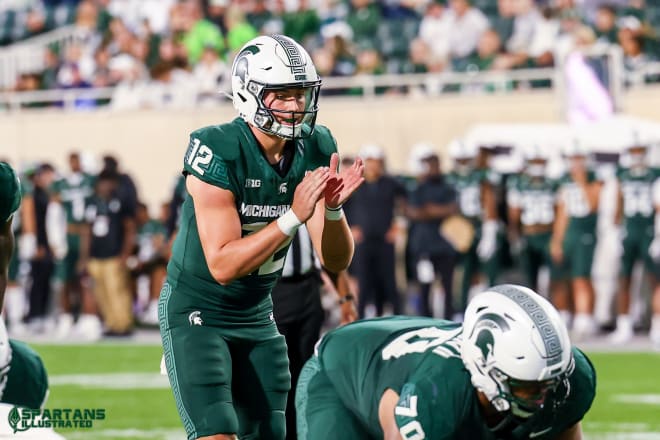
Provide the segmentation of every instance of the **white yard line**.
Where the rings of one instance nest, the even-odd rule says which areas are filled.
[[[587,440],[660,440],[660,433],[634,432],[624,432],[620,433],[605,433],[585,434],[584,439]]]
[[[166,388],[170,387],[167,376],[163,376],[155,369],[154,373],[113,373],[91,374],[79,374],[53,375],[49,376],[49,384],[52,386],[66,385],[73,386],[79,386],[87,388],[116,389],[145,389]]]
[[[182,429],[173,428],[169,429],[109,429],[99,430],[93,429],[86,432],[82,431],[62,434],[66,437],[66,440],[87,440],[91,438],[98,439],[114,439],[118,440],[122,439],[131,438],[157,440],[186,440],[186,432]]]
[[[612,396],[611,400],[615,402],[625,403],[642,404],[656,405],[660,405],[660,394],[617,394]]]
[[[583,422],[583,431],[588,431],[584,436],[585,440],[660,440],[660,434],[655,424],[647,423],[616,423],[594,422]],[[598,432],[589,432],[589,431],[600,431]]]

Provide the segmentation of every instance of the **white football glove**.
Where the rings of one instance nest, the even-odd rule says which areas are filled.
[[[24,233],[19,236],[18,242],[18,253],[19,259],[24,261],[31,260],[36,254],[37,248],[37,244],[36,235],[31,233]]]
[[[660,236],[656,235],[649,247],[648,252],[652,259],[657,262],[660,262]]]
[[[655,262],[660,262],[660,213],[656,212],[654,224],[655,236],[648,249],[649,254]],[[655,183],[660,182],[660,179],[657,179]],[[655,193],[660,194],[660,190]],[[656,185],[654,185],[654,190],[656,189]]]
[[[56,259],[59,260],[63,259],[66,255],[68,251],[67,236],[67,223],[66,214],[61,204],[60,203],[51,201],[48,205],[46,213],[46,226],[48,242],[51,249]]]
[[[623,227],[619,226],[616,226],[613,236],[614,244],[614,255],[618,258],[622,257],[624,252],[623,243],[624,238],[625,240],[625,233]]]
[[[482,226],[482,237],[479,242],[477,249],[477,254],[481,260],[488,260],[494,255],[497,244],[497,232],[498,226],[497,222],[493,220],[488,220]]]
[[[435,273],[433,265],[431,261],[427,257],[419,260],[416,266],[417,278],[419,282],[424,284],[428,284],[433,282],[435,278]]]

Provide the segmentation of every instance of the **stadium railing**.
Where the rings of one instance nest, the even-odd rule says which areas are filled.
[[[45,69],[45,55],[47,48],[56,46],[63,54],[68,45],[72,43],[76,37],[76,27],[73,25],[68,25],[22,41],[0,49],[0,89],[10,87],[14,84],[18,75],[22,73],[37,72]]]
[[[403,89],[407,93],[411,93],[411,89],[416,89],[419,93],[431,96],[452,92],[473,94],[478,93],[507,93],[510,89],[509,84],[513,82],[530,84],[535,81],[546,81],[550,86],[557,81],[558,70],[550,68],[542,69],[525,69],[503,72],[489,72],[461,73],[445,72],[436,74],[366,75],[347,77],[323,77],[323,92],[329,94],[339,94],[360,95],[364,98],[371,98],[379,94],[379,90],[386,88],[399,90]],[[37,106],[57,106],[66,109],[75,109],[78,103],[85,100],[98,100],[98,108],[107,105],[112,99],[116,88],[102,88],[66,89],[0,93],[0,109],[16,111]],[[228,101],[219,92],[218,102]],[[169,93],[168,88],[162,88],[164,94]]]
[[[482,94],[502,94],[521,89],[526,90],[540,87],[553,90],[562,102],[565,98],[563,67],[559,62],[558,67],[475,72],[448,72],[421,74],[360,75],[345,77],[323,77],[323,93],[327,95],[359,96],[363,99],[370,99],[388,90],[431,97],[452,93],[475,95]],[[71,110],[83,107],[105,107],[112,103],[116,88],[96,88],[45,90],[22,92],[0,92],[0,111],[18,111],[25,108],[44,107],[58,107]],[[25,47],[19,44],[0,51],[0,81],[6,81],[6,72],[18,66],[39,66],[43,61],[43,51],[28,51],[27,47],[43,47],[50,42],[65,46],[75,39],[75,32],[68,27],[31,39],[31,43]],[[600,57],[604,60],[603,69],[606,85],[617,107],[620,111],[624,87],[643,87],[643,82],[624,84],[625,72],[620,48],[613,46],[606,49],[593,50],[588,56],[596,58]],[[645,78],[660,77],[660,62],[649,62],[638,74]],[[219,92],[215,101],[220,105],[229,101]],[[93,105],[80,106],[80,102],[94,101]],[[162,94],[171,94],[170,89],[162,87]],[[200,94],[198,98],[208,98],[207,94]]]

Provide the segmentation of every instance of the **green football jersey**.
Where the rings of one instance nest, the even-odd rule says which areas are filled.
[[[53,193],[60,196],[61,202],[66,213],[68,223],[80,223],[84,221],[85,200],[94,193],[94,188],[95,180],[94,176],[81,172],[73,173],[54,182],[52,186]]]
[[[285,213],[292,203],[295,189],[307,171],[329,164],[330,157],[337,149],[335,141],[327,128],[317,125],[310,138],[296,140],[293,160],[287,174],[281,177],[267,161],[247,124],[242,119],[238,118],[230,123],[203,128],[191,133],[189,146],[184,158],[184,172],[212,185],[231,191],[235,198],[236,208],[240,218],[243,236],[256,232]],[[264,263],[252,273],[223,286],[212,277],[205,259],[197,228],[193,199],[187,196],[182,207],[179,230],[173,248],[172,257],[168,266],[168,277],[177,282],[177,295],[187,294],[189,307],[207,310],[205,322],[211,325],[223,325],[234,322],[254,322],[269,318],[272,311],[271,291],[280,276],[290,241],[286,242]]]
[[[653,187],[654,183],[660,176],[660,169],[656,168],[648,168],[640,172],[636,172],[628,168],[620,168],[617,173],[620,187],[623,197],[623,213],[626,225],[637,227],[641,224],[653,223],[655,213],[655,209],[653,199]]]
[[[553,399],[549,399],[542,410],[524,423],[505,433],[494,434],[485,423],[474,387],[461,359],[462,327],[457,323],[429,318],[403,317],[389,317],[356,322],[333,331],[323,337],[318,349],[321,366],[343,401],[373,438],[382,438],[378,415],[378,404],[383,393],[390,387],[400,396],[395,412],[395,419],[403,438],[407,440],[438,440],[477,439],[488,440],[529,438],[530,434],[539,439],[550,439],[579,421],[590,407],[595,391],[595,373],[588,359],[577,349],[573,349],[576,367],[570,379],[570,395],[564,404],[556,408]]]
[[[587,197],[582,187],[575,182],[573,180],[570,174],[566,174],[559,180],[559,188],[560,194],[559,196],[564,203],[567,215],[572,218],[584,218],[597,214],[592,212],[588,202]],[[587,182],[591,183],[597,181],[596,174],[592,171],[587,172]]]
[[[511,206],[520,209],[520,220],[522,225],[544,225],[553,224],[555,217],[555,210],[557,183],[547,177],[539,178],[534,178],[524,173],[509,177],[507,181],[507,203]]]
[[[34,188],[31,182],[26,178],[19,176],[20,184],[20,189],[21,201],[28,197],[32,197],[34,190]],[[14,214],[14,216],[12,224],[12,228],[16,237],[20,236],[22,229],[21,210],[17,209]],[[15,246],[18,246],[18,240],[16,240]]]
[[[472,170],[467,174],[463,174],[452,172],[447,175],[447,181],[454,187],[458,194],[458,203],[461,214],[474,221],[480,221],[482,214],[481,187],[483,182],[492,183],[488,171],[483,170]]]
[[[48,389],[48,381],[46,369],[39,355],[26,344],[10,338],[9,343],[12,350],[12,355],[9,372],[7,374],[7,380],[2,390],[0,398],[0,402],[29,408],[38,409],[42,407],[46,401]]]
[[[10,165],[4,162],[0,162],[0,223],[5,224],[9,219],[18,209],[20,205],[22,195],[21,184],[16,173]]]

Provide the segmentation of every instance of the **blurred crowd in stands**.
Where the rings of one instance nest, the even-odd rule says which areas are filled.
[[[648,60],[659,60],[660,0],[237,0],[3,0],[0,4],[0,45],[7,46],[70,24],[73,43],[48,47],[43,71],[22,73],[12,90],[23,91],[117,86],[111,105],[121,108],[182,106],[222,100],[219,90],[230,91],[229,68],[236,50],[257,34],[282,33],[302,42],[311,54],[321,77],[393,73],[506,71],[511,69],[554,66],[569,52],[577,48],[605,49],[614,45],[622,50],[627,84],[636,84],[658,80],[658,75],[647,75],[643,70]],[[404,87],[379,88],[378,93],[406,93]],[[89,99],[75,104],[82,108],[108,102]],[[360,88],[326,93],[361,94]],[[522,85],[536,87],[548,86],[549,82],[538,81]],[[511,82],[510,88],[521,87],[521,83]]]
[[[443,166],[439,152],[431,144],[421,143],[411,149],[409,175],[389,174],[384,150],[377,145],[364,145],[358,155],[365,160],[365,182],[344,209],[356,243],[355,257],[349,271],[362,318],[390,314],[416,314],[461,320],[469,296],[483,287],[508,281],[530,286],[552,299],[578,340],[615,328],[611,341],[625,343],[637,329],[651,330],[651,337],[660,348],[660,290],[654,276],[660,275],[660,213],[660,170],[649,166],[650,151],[646,145],[634,144],[620,154],[595,156],[576,145],[564,149],[559,172],[550,171],[548,156],[538,148],[527,148],[520,170],[497,172],[497,158],[511,162],[511,146],[471,145],[457,140],[447,147],[452,164]],[[46,334],[61,338],[75,336],[88,339],[131,335],[135,325],[157,325],[157,302],[177,225],[179,209],[187,194],[183,176],[176,177],[171,199],[162,204],[156,216],[150,216],[132,179],[113,156],[104,156],[101,167],[75,152],[70,155],[68,169],[57,170],[45,163],[22,168],[24,200],[14,223],[17,240],[5,302],[5,315],[11,335]],[[634,281],[634,267],[644,268],[648,281]],[[605,301],[605,315],[595,316],[596,303]],[[336,301],[327,301],[330,318]],[[327,285],[325,295],[334,295],[333,287]],[[350,165],[352,159],[345,158],[340,166]],[[610,281],[600,285],[599,277]]]

